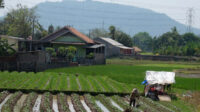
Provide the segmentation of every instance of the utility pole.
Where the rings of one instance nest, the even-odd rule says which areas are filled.
[[[89,38],[91,38],[91,30],[89,28]]]
[[[192,28],[194,17],[194,9],[193,8],[189,8],[187,11],[186,16],[187,20],[186,25],[187,23],[187,30],[188,32],[192,32]]]
[[[36,19],[35,15],[33,18],[32,27],[32,39],[34,39],[35,26],[35,17]]]
[[[104,21],[103,19],[102,26],[102,30],[104,30]]]

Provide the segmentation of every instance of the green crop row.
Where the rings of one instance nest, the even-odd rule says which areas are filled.
[[[5,98],[6,98],[9,93],[10,92],[4,91],[0,93],[0,103],[2,103]]]
[[[70,112],[68,103],[67,102],[67,96],[65,94],[61,93],[57,95],[58,106],[59,112]]]
[[[103,94],[99,94],[101,95],[96,96],[96,99],[100,101],[109,111],[114,112],[122,112],[120,110],[112,105],[110,99],[104,95]]]
[[[33,92],[31,93],[29,93],[26,99],[23,104],[23,106],[21,110],[21,112],[29,112],[30,111],[31,112],[32,110],[38,95],[36,94],[38,93]]]
[[[48,93],[44,93],[42,97],[42,100],[40,106],[41,104],[40,108],[40,112],[54,112],[52,108],[52,101],[53,97],[52,97],[51,93],[47,92]]]
[[[142,111],[155,112],[184,112],[192,112],[192,109],[187,107],[186,104],[184,104],[180,102],[173,102],[175,101],[169,102],[164,102],[154,101],[148,98],[143,97],[141,96],[137,102],[138,105],[139,103],[139,107],[137,108],[130,107],[128,102],[129,96],[123,97],[115,95],[116,96],[106,96],[102,94],[96,95],[98,96],[93,96],[89,94],[85,94],[82,96],[73,93],[72,95],[71,93],[71,99],[74,109],[79,112],[87,112],[82,104],[81,100],[84,100],[85,102],[92,112],[101,112],[103,111],[101,106],[96,103],[96,101],[100,101],[109,111],[114,112],[120,112],[123,110],[121,109],[125,110],[124,111],[128,109],[131,112],[138,112]],[[39,108],[41,112],[53,112],[52,105],[53,107],[53,102],[52,104],[53,98],[58,100],[57,101],[59,112],[70,112],[67,96],[67,94],[62,93],[58,93],[57,95],[53,97],[52,93],[47,92],[42,95],[42,98],[40,103],[36,102],[36,101],[38,94],[33,92],[29,93],[25,100],[24,102],[23,100],[23,106],[18,109],[21,109],[20,112],[28,112],[33,110],[33,106],[39,103],[40,107],[41,108]],[[0,111],[3,112],[13,112],[14,107],[18,105],[18,101],[21,101],[22,92],[17,92],[9,94],[9,93],[5,91],[0,93],[0,98],[2,98],[2,101],[5,101],[5,105],[4,103],[3,106]],[[114,106],[112,100],[120,107],[121,107],[122,109],[118,108],[117,106]],[[5,99],[6,97],[7,101]]]
[[[75,94],[72,94],[71,97],[72,102],[75,110],[77,111],[75,112],[87,112],[80,101],[80,99],[79,95]]]
[[[38,73],[28,72],[30,73],[23,72],[17,73],[19,72],[0,72],[0,89],[23,89],[40,90],[44,90],[55,91],[53,90],[62,91],[78,91],[97,92],[117,92],[115,93],[122,92],[128,92],[132,89],[131,86],[127,86],[126,84],[120,83],[107,77],[98,76],[94,76],[78,75],[78,76],[71,74],[63,74],[42,72]]]
[[[22,93],[23,92],[17,92],[12,95],[11,96],[3,106],[2,108],[2,112],[13,112],[14,107],[19,98],[21,97]]]
[[[119,106],[120,106],[125,110],[130,110],[132,112],[139,112],[139,110],[135,108],[131,108],[128,103],[125,102],[123,98],[116,95],[111,97]]]
[[[89,94],[85,94],[84,97],[84,99],[87,105],[88,105],[92,112],[103,112],[100,108],[100,106],[99,108],[95,102],[95,98],[93,97]]]

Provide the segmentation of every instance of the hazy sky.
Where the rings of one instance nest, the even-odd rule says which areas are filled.
[[[193,8],[194,9],[193,14],[194,15],[193,22],[193,26],[196,27],[200,28],[200,1],[198,0],[95,0],[93,1],[98,1],[105,2],[122,4],[126,5],[130,5],[144,8],[153,10],[153,11],[161,13],[164,13],[177,21],[182,22],[180,23],[186,24],[187,20],[187,12],[189,8]],[[61,0],[4,0],[5,2],[5,9],[0,9],[0,16],[5,15],[7,11],[11,9],[16,7],[16,4],[20,3],[29,7],[32,7],[38,4],[39,3],[47,1],[56,2],[63,1]],[[85,1],[83,0],[77,0],[80,1]]]

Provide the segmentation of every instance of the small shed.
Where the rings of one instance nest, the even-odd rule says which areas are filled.
[[[138,55],[141,51],[142,53],[142,50],[136,46],[133,46],[133,50],[135,55]]]
[[[120,43],[110,38],[100,37],[98,38],[93,39],[97,42],[101,43],[105,45],[105,56],[108,57],[118,56],[127,55],[132,55],[133,53],[133,48],[127,47]]]

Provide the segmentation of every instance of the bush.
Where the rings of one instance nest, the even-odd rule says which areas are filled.
[[[9,45],[8,40],[6,39],[0,39],[0,56],[9,56],[15,54],[16,51],[14,51],[16,50],[11,47],[15,45],[16,44],[13,44]]]
[[[94,53],[89,53],[86,57],[89,59],[93,59],[94,57]]]
[[[46,47],[48,48],[45,48],[45,51],[49,53],[51,56],[53,52],[54,54],[55,50],[55,49],[50,47]]]
[[[77,50],[77,48],[73,46],[69,46],[67,49],[68,52],[73,53],[75,54]]]
[[[60,47],[59,46],[58,51],[59,56],[64,57],[66,57],[67,51],[68,50],[64,47]]]
[[[52,55],[52,57],[56,57],[57,56],[56,52],[53,52]]]
[[[67,56],[70,61],[74,58],[77,50],[77,48],[72,46],[69,46],[67,49]]]

